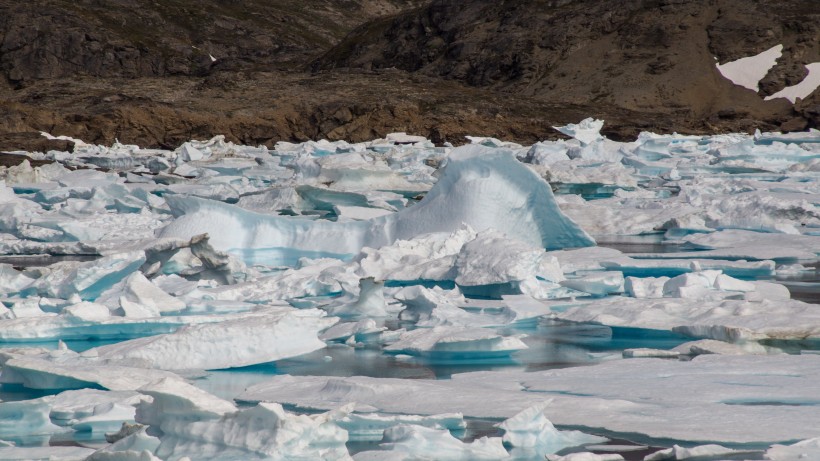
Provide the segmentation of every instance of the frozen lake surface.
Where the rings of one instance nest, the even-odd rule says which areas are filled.
[[[459,148],[400,133],[366,143],[328,142],[278,143],[275,149],[230,144],[221,137],[186,143],[172,151],[125,145],[95,146],[76,140],[74,152],[24,153],[49,165],[0,168],[0,459],[178,460],[279,459],[532,459],[571,460],[752,459],[791,460],[820,458],[820,275],[820,132],[686,136],[644,133],[631,143],[612,142],[599,134],[603,122],[590,119],[558,129],[573,139],[525,145],[475,136]]]

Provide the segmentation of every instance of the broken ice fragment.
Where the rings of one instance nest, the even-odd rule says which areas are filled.
[[[324,317],[324,312],[316,310],[298,310],[290,308],[268,308],[242,317],[213,324],[204,324],[188,326],[174,333],[135,339],[92,349],[88,353],[94,353],[107,360],[117,360],[136,359],[143,360],[152,367],[166,370],[195,369],[215,369],[239,367],[268,362],[304,354],[324,347],[325,343],[316,337],[320,331],[336,323],[337,318]]]
[[[401,335],[398,341],[386,347],[385,351],[406,353],[416,355],[435,357],[456,357],[481,359],[485,358],[507,356],[514,352],[528,348],[518,337],[510,336],[506,337],[495,333],[490,330],[441,327],[435,327],[431,329],[419,329],[406,332]]]
[[[572,137],[584,144],[589,144],[603,138],[600,134],[600,131],[605,121],[591,118],[583,119],[579,124],[570,124],[560,127],[552,127],[562,133]]]
[[[469,443],[462,442],[454,437],[446,430],[427,428],[422,426],[405,424],[392,427],[384,431],[384,437],[381,444],[381,448],[408,453],[412,459],[434,459],[444,461],[475,460],[499,460],[508,458],[509,456],[502,443],[501,439],[497,437],[484,437]]]
[[[540,458],[548,454],[556,453],[566,448],[595,443],[602,443],[607,442],[608,438],[591,435],[578,431],[558,431],[547,417],[546,413],[551,401],[546,401],[522,411],[498,425],[504,432],[503,441],[507,444],[520,450],[531,454]]]
[[[767,450],[765,454],[767,458],[773,461],[803,461],[820,458],[820,438],[813,438],[801,441],[791,445],[783,445],[779,444],[773,445]]]

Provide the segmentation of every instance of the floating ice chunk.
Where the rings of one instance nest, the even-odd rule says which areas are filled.
[[[166,293],[152,283],[140,272],[136,272],[128,276],[124,281],[123,294],[120,300],[126,300],[132,303],[144,306],[149,310],[155,310],[161,313],[169,313],[178,312],[186,308],[186,304],[182,301]]]
[[[622,461],[624,460],[623,456],[614,453],[598,454],[587,452],[581,452],[577,453],[573,453],[561,456],[562,455],[547,455],[547,461]]]
[[[814,438],[801,441],[791,445],[779,445],[781,444],[772,445],[765,453],[766,458],[775,461],[803,461],[813,459],[820,457],[820,438]]]
[[[592,303],[586,303],[555,314],[560,319],[576,322],[589,322],[610,326],[672,331],[698,338],[707,338],[734,342],[746,340],[779,339],[800,339],[820,337],[820,313],[815,305],[792,300],[750,302],[745,300],[698,298],[639,299],[620,297],[599,299]]]
[[[434,459],[443,461],[476,460],[494,460],[507,459],[509,455],[503,446],[501,438],[495,437],[484,437],[469,443],[465,443],[455,438],[446,430],[429,428],[416,425],[397,425],[384,431],[384,437],[380,447],[387,449],[408,453],[412,459]]]
[[[465,136],[465,138],[469,140],[471,144],[494,148],[519,149],[523,147],[522,145],[512,142],[506,141],[502,141],[498,139],[492,137],[470,136]]]
[[[548,370],[535,372],[503,371],[454,374],[450,380],[409,380],[361,377],[279,376],[248,388],[238,399],[246,401],[276,401],[306,408],[327,409],[355,400],[358,408],[392,413],[437,414],[444,412],[462,412],[468,417],[507,418],[526,408],[551,397],[550,420],[557,425],[597,428],[607,432],[638,433],[650,437],[704,443],[720,440],[726,443],[776,443],[785,439],[813,437],[820,421],[815,403],[820,391],[820,355],[734,356],[702,355],[689,362],[646,358],[642,360],[614,360],[591,366]],[[752,421],[760,424],[726,425],[726,420]]]
[[[583,144],[589,144],[604,137],[600,133],[605,121],[591,118],[583,119],[579,124],[570,124],[560,127],[552,127],[565,135],[575,138]]]
[[[535,165],[550,165],[559,162],[571,160],[567,154],[569,147],[566,142],[562,141],[556,142],[539,142],[531,146],[527,152],[524,161]]]
[[[719,274],[714,283],[714,288],[724,291],[733,291],[748,292],[755,291],[758,287],[753,283],[736,279],[725,274]]]
[[[382,415],[366,413],[350,413],[337,421],[338,426],[347,431],[350,440],[359,441],[380,441],[386,429],[398,425],[414,425],[437,429],[458,430],[465,430],[466,424],[462,415],[457,413],[426,416],[410,415]]]
[[[548,306],[528,295],[503,295],[502,298],[506,312],[509,317],[508,321],[511,323],[521,323],[535,320],[540,317],[548,315],[550,312]]]
[[[397,144],[411,144],[428,141],[424,136],[407,135],[405,132],[397,132],[395,133],[390,133],[385,136],[387,140]]]
[[[346,206],[337,205],[333,207],[334,210],[339,217],[357,220],[367,220],[391,214],[392,211],[378,208]]]
[[[604,247],[595,246],[591,247],[548,252],[548,254],[557,258],[560,266],[565,274],[571,274],[579,271],[598,270],[602,268],[601,261],[605,261],[623,257],[623,253],[615,249]]]
[[[182,176],[194,178],[200,175],[200,169],[192,166],[186,163],[183,163],[173,169],[173,173],[177,175]],[[180,192],[173,188],[168,189],[175,192]]]
[[[302,199],[295,188],[291,187],[284,187],[245,194],[240,197],[236,206],[252,211],[269,214],[279,214],[284,210],[289,210],[293,212],[297,212],[303,208]]]
[[[429,356],[449,356],[469,358],[481,357],[481,358],[505,356],[528,347],[516,336],[503,336],[490,330],[480,329],[467,329],[451,327],[435,327],[431,329],[419,329],[406,332],[401,335],[399,340],[388,346],[383,350],[396,353],[400,352],[414,355]]]
[[[81,322],[97,322],[107,320],[110,316],[110,312],[107,307],[99,304],[87,302],[82,302],[65,308],[63,312],[65,316],[72,320],[76,319]]]
[[[356,152],[352,152],[323,157],[318,160],[321,168],[318,181],[329,185],[332,189],[354,191],[366,190],[405,191],[413,191],[422,192],[428,189],[428,185],[411,182],[408,178],[390,168],[385,161],[379,158],[370,158],[368,155]]]
[[[820,236],[804,235],[787,235],[766,233],[743,230],[723,230],[707,234],[695,234],[682,239],[689,245],[697,249],[699,258],[724,258],[754,260],[772,260],[778,262],[793,262],[802,260],[813,259],[820,253]],[[679,253],[672,253],[663,256],[673,258],[685,256]]]
[[[257,278],[253,281],[218,287],[207,291],[207,295],[220,300],[242,300],[252,302],[269,302],[275,300],[283,300],[313,296],[321,296],[342,293],[355,293],[360,281],[360,277],[354,273],[356,267],[337,259],[323,258],[314,260],[300,259],[296,267],[271,276]]]
[[[40,307],[38,298],[24,298],[24,299],[14,302],[6,314],[6,318],[13,319],[29,319],[47,317],[52,316],[53,314],[44,312]],[[10,322],[4,322],[7,324]]]
[[[480,317],[462,310],[458,306],[465,303],[465,299],[457,288],[453,290],[444,290],[439,287],[430,289],[417,285],[404,288],[395,294],[394,298],[402,302],[405,307],[399,314],[400,320],[415,322],[417,326],[433,327],[439,325],[460,325],[477,326],[480,322]]]
[[[299,185],[295,189],[299,196],[293,199],[294,203],[287,206],[279,206],[292,212],[305,214],[306,212],[337,211],[339,207],[362,208],[372,209],[376,211],[396,211],[406,205],[407,201],[401,194],[377,190],[349,191],[342,191],[308,185]],[[291,195],[279,193],[285,199],[289,199]]]
[[[152,397],[152,401],[144,401],[137,406],[136,415],[137,422],[151,426],[155,426],[162,431],[166,430],[162,423],[174,427],[186,419],[191,422],[196,421],[216,419],[237,410],[236,406],[232,403],[212,395],[178,378],[165,378],[139,387],[139,392]]]
[[[56,340],[116,339],[120,340],[171,332],[186,324],[217,322],[225,319],[213,316],[161,317],[157,316],[152,318],[136,317],[118,317],[106,315],[107,307],[97,304],[91,305],[81,304],[73,315],[67,312],[60,315],[40,312],[40,316],[9,319],[0,323],[0,340],[7,342],[18,342]],[[19,302],[27,303],[37,307],[36,299]]]
[[[612,271],[594,272],[577,278],[573,278],[562,281],[560,285],[576,290],[596,296],[603,296],[624,291],[624,278],[622,272]]]
[[[706,339],[684,343],[674,348],[673,351],[681,354],[688,355],[716,354],[725,355],[764,355],[768,353],[767,348],[757,343],[743,343],[735,344],[721,341]]]
[[[383,317],[387,315],[387,306],[383,292],[384,284],[381,282],[376,282],[372,277],[360,279],[358,298],[352,302],[345,302],[341,305],[337,304],[325,307],[325,308],[331,315],[359,317]]]
[[[83,461],[163,461],[153,455],[152,451],[146,450],[138,451],[134,450],[116,451],[110,451],[104,449],[94,452]]]
[[[553,454],[566,448],[595,443],[601,443],[608,442],[607,438],[592,435],[577,431],[558,431],[545,415],[551,401],[547,401],[531,407],[502,422],[497,426],[505,431],[502,441],[515,448],[530,453],[540,458],[548,454]]]
[[[585,143],[582,143],[581,147],[575,146],[570,147],[567,155],[574,160],[578,159],[592,163],[599,163],[604,162],[613,163],[619,165],[624,157],[621,149],[624,144],[602,138]]]
[[[478,231],[494,228],[510,237],[532,245],[550,249],[593,245],[594,241],[577,225],[562,214],[547,183],[514,159],[511,152],[501,149],[490,149],[478,146],[466,146],[454,150],[438,182],[419,204],[384,217],[370,220],[340,223],[320,221],[308,221],[258,215],[229,205],[194,198],[168,197],[169,204],[178,218],[162,231],[161,236],[189,237],[208,231],[215,247],[223,250],[240,249],[287,248],[291,253],[308,252],[332,255],[355,255],[364,247],[377,247],[430,232],[452,232],[465,222]]]
[[[783,45],[779,44],[771,48],[756,55],[721,64],[716,64],[718,71],[726,78],[730,80],[735,84],[747,88],[756,92],[759,91],[759,83],[782,55]]]
[[[626,277],[624,283],[624,290],[627,295],[636,298],[662,298],[664,295],[664,285],[669,281],[669,277],[647,277],[643,278],[633,277]]]
[[[94,453],[94,450],[89,448],[65,446],[48,446],[44,447],[0,447],[0,459],[12,461],[83,461],[90,455]]]
[[[7,361],[0,377],[0,382],[19,384],[31,389],[79,389],[98,386],[109,390],[133,390],[149,382],[166,377],[177,376],[169,372],[120,366],[93,364],[79,361],[64,363],[50,361],[37,358],[27,358],[19,357]]]
[[[61,426],[67,426],[79,432],[103,432],[117,430],[124,421],[133,421],[136,404],[146,397],[131,391],[104,391],[88,389],[61,392],[50,401],[51,407],[50,416],[53,422]]]
[[[106,440],[112,444],[107,447],[103,448],[102,451],[112,452],[123,451],[135,451],[139,452],[147,450],[153,453],[156,449],[160,442],[158,438],[148,435],[146,431],[146,426],[137,423],[131,424],[124,422],[120,429],[115,433],[106,433]]]
[[[324,347],[325,343],[317,338],[318,333],[336,323],[337,318],[325,317],[323,310],[298,310],[290,308],[268,308],[239,318],[213,324],[192,325],[179,330],[175,333],[135,339],[92,349],[89,353],[95,353],[104,359],[113,360],[141,359],[155,368],[171,370],[178,369],[216,369],[238,367],[268,362],[304,354]]]
[[[68,430],[52,423],[49,415],[51,410],[50,398],[12,402],[0,402],[0,438],[5,439],[26,436],[52,434],[64,432]]]
[[[625,349],[622,354],[624,358],[675,358],[679,357],[681,353],[677,351],[662,350],[646,348],[634,348],[630,349]]]
[[[11,265],[5,264],[0,264],[0,295],[5,295],[14,294],[22,290],[33,283],[35,280],[14,269]]]
[[[508,239],[497,231],[489,230],[479,233],[475,239],[464,244],[455,261],[456,276],[454,281],[461,286],[475,286],[499,284],[531,279],[538,275],[550,281],[557,282],[564,279],[556,258],[549,256],[541,247],[534,247],[519,241]]]
[[[760,302],[765,300],[776,301],[785,301],[791,299],[791,294],[788,288],[782,284],[763,281],[755,281],[751,282],[755,287],[755,290],[750,292],[745,292],[744,299],[754,302]]]
[[[451,233],[440,232],[421,235],[408,240],[398,240],[391,244],[377,249],[364,247],[357,258],[360,266],[358,273],[364,277],[372,277],[377,280],[415,281],[420,280],[447,280],[453,278],[452,269],[455,263],[455,257],[461,250],[466,242],[473,240],[476,236],[476,232],[468,225],[463,225]]]
[[[320,335],[320,339],[327,341],[340,340],[345,340],[351,337],[356,337],[358,341],[362,336],[375,335],[387,329],[384,327],[378,327],[375,321],[371,319],[367,319],[356,322],[351,322],[339,323],[329,328]]]
[[[349,455],[345,446],[348,434],[333,422],[345,414],[344,410],[316,416],[296,415],[285,412],[280,405],[273,403],[262,403],[253,408],[237,412],[235,405],[177,380],[166,380],[140,389],[140,391],[153,397],[153,402],[141,404],[137,410],[137,421],[157,427],[162,431],[161,442],[155,454],[163,459],[178,459],[183,456],[192,456],[198,459],[238,459],[261,458],[282,460],[301,459],[350,460]]]
[[[804,99],[813,93],[820,85],[820,62],[807,64],[806,66],[808,73],[802,81],[795,85],[784,88],[776,93],[766,97],[765,100],[780,98],[785,98],[794,104],[799,99]]]
[[[698,271],[677,276],[666,281],[663,286],[663,293],[665,297],[682,298],[690,298],[697,299],[702,298],[708,295],[715,285],[717,277],[721,275],[721,271]]]
[[[177,158],[178,163],[194,161],[202,160],[206,155],[201,151],[195,147],[190,142],[186,142],[176,150]]]
[[[704,458],[735,457],[739,455],[755,453],[753,450],[736,450],[727,448],[720,445],[712,444],[687,448],[675,445],[671,448],[665,450],[661,450],[645,457],[644,461],[683,460],[695,458],[699,459]]]
[[[51,272],[38,280],[25,291],[35,291],[47,296],[66,299],[73,294],[78,294],[83,299],[92,301],[104,291],[127,276],[134,272],[146,261],[144,252],[140,251],[111,254],[93,261],[81,263],[58,263],[51,266]]]
[[[608,270],[617,270],[623,272],[626,277],[630,275],[640,277],[662,274],[666,276],[675,276],[693,271],[692,265],[696,263],[701,270],[718,270],[729,276],[749,278],[760,277],[771,277],[774,273],[776,264],[772,261],[736,261],[712,259],[639,259],[624,256],[615,258],[609,258],[601,261],[600,266]]]

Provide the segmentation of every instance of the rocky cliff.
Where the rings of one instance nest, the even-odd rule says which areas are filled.
[[[174,146],[185,139],[224,134],[234,141],[271,144],[280,139],[332,138],[367,139],[395,131],[411,131],[441,141],[462,142],[464,134],[483,134],[526,142],[555,136],[549,125],[573,122],[588,115],[606,118],[608,135],[627,138],[644,129],[698,132],[721,130],[794,129],[820,125],[820,97],[817,92],[794,106],[785,100],[763,101],[763,97],[804,78],[806,63],[820,61],[820,11],[815,0],[623,0],[516,0],[494,1],[416,0],[203,0],[62,0],[0,1],[0,149],[49,148],[36,134],[42,130],[102,143],[119,141],[154,146]],[[717,72],[714,64],[758,53],[777,44],[784,44],[784,55],[762,82],[759,94],[732,84]]]

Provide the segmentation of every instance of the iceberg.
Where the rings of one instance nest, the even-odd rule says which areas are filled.
[[[491,228],[530,245],[550,249],[590,246],[595,242],[576,224],[564,215],[558,207],[548,184],[515,160],[510,151],[479,146],[465,146],[452,152],[439,180],[419,204],[385,217],[353,222],[305,221],[257,214],[230,205],[188,197],[169,196],[167,200],[177,218],[159,234],[163,237],[189,238],[207,232],[216,248],[227,251],[238,250],[287,249],[288,254],[306,254],[351,257],[365,247],[377,248],[399,240],[433,232],[453,232],[465,222],[479,232]]]

